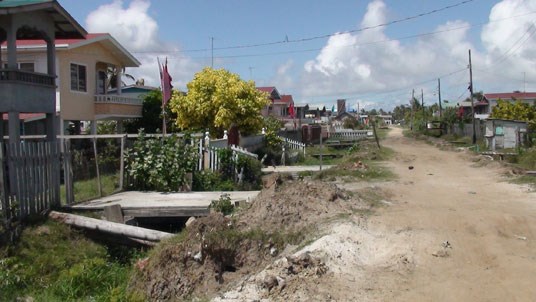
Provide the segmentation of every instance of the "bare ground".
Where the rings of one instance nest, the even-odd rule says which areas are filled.
[[[220,293],[216,301],[488,301],[533,301],[536,297],[536,258],[535,248],[536,230],[535,193],[529,193],[528,188],[506,182],[502,175],[502,168],[491,161],[475,163],[473,158],[462,152],[443,151],[426,143],[403,137],[400,129],[395,128],[383,143],[396,151],[395,158],[386,164],[399,176],[396,181],[374,184],[352,183],[339,185],[351,191],[371,187],[388,193],[389,199],[381,202],[387,205],[366,219],[356,214],[324,225],[318,239],[291,255],[286,254],[257,273],[242,278],[233,289]],[[296,266],[301,258],[306,265]]]

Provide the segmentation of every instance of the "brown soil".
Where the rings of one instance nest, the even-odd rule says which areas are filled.
[[[130,287],[141,291],[152,300],[161,300],[178,301],[195,297],[212,297],[231,288],[238,282],[257,272],[277,259],[285,258],[284,262],[278,261],[281,274],[267,275],[256,283],[266,294],[280,292],[284,288],[289,289],[302,283],[301,278],[311,275],[321,276],[328,270],[321,261],[308,255],[293,256],[284,248],[290,243],[303,241],[311,232],[315,231],[319,222],[342,215],[346,217],[369,207],[358,198],[353,197],[335,185],[311,180],[293,180],[291,176],[275,174],[265,180],[266,187],[252,203],[238,212],[234,217],[230,218],[214,213],[207,217],[196,219],[187,229],[186,238],[165,243],[152,256],[138,264],[138,273]],[[278,276],[285,276],[285,282]]]
[[[384,164],[398,176],[396,181],[377,183],[330,183],[306,180],[302,181],[277,178],[265,181],[267,187],[253,204],[234,220],[211,216],[197,221],[182,244],[168,244],[157,259],[149,259],[148,264],[140,273],[143,277],[138,285],[150,294],[151,300],[180,300],[189,295],[199,297],[214,297],[213,301],[533,301],[536,296],[536,287],[532,286],[536,279],[536,218],[535,195],[526,187],[509,183],[504,179],[504,167],[484,157],[476,158],[464,152],[446,151],[421,141],[403,137],[396,127],[382,144],[397,152],[393,159]],[[229,245],[213,242],[207,230],[220,230],[215,233],[231,229],[249,233],[258,226],[273,235],[263,239],[249,237],[235,243],[234,254],[222,248]],[[306,229],[315,233],[305,246],[282,245],[281,236]],[[372,196],[375,202],[385,205],[370,216],[363,217],[364,210],[371,206],[363,200]],[[232,260],[236,272],[222,271],[222,263]],[[207,248],[202,262],[193,260],[192,254]],[[232,256],[221,259],[220,254]]]

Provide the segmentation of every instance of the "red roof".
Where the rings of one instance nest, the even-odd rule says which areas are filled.
[[[256,89],[264,92],[270,93],[276,88],[274,87],[256,87]]]
[[[294,103],[292,95],[281,95],[281,101],[285,103],[292,104]]]
[[[45,118],[47,114],[43,113],[22,113],[20,114],[19,115],[19,119],[22,120],[27,120],[32,119],[32,120]],[[8,120],[8,115],[9,114],[5,113],[2,115],[2,119],[4,120]]]
[[[514,92],[512,93],[488,93],[484,94],[484,97],[489,100],[502,99],[506,99],[506,100],[514,98],[519,100],[526,99],[536,99],[536,92]]]
[[[90,40],[101,36],[108,35],[107,33],[90,33],[86,35],[85,39],[56,39],[55,42],[56,45],[70,45],[78,43],[86,40]],[[17,46],[46,46],[46,42],[43,40],[17,40],[16,43]],[[0,45],[5,46],[7,46],[7,42],[5,41]]]

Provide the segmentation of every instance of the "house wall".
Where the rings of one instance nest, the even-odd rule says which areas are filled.
[[[110,114],[108,113],[115,113],[114,116],[133,117],[140,117],[142,114],[142,106],[136,105],[121,104],[105,103],[99,103],[94,105],[95,107],[95,116]]]
[[[119,65],[120,61],[98,43],[94,43],[70,50],[59,51],[57,61],[61,67],[59,71],[60,84],[59,89],[61,96],[61,107],[60,116],[62,120],[95,120],[96,108],[94,100],[94,96],[96,93],[97,63],[99,63],[99,68],[105,67],[100,62],[107,63],[113,65]],[[87,83],[86,92],[71,91],[70,82],[70,64],[73,63],[86,66],[86,71]]]

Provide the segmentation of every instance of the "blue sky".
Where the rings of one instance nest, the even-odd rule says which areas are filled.
[[[504,92],[516,90],[536,91],[536,42],[534,22],[536,15],[536,0],[470,0],[466,3],[462,0],[405,0],[269,1],[246,0],[210,1],[137,0],[131,1],[96,0],[92,1],[60,0],[65,9],[90,32],[109,32],[142,62],[142,67],[127,71],[135,76],[145,78],[146,84],[158,86],[158,72],[156,57],[167,58],[175,87],[184,90],[195,73],[212,64],[211,43],[213,38],[214,68],[224,68],[239,74],[243,79],[255,81],[258,86],[276,86],[281,93],[293,95],[296,102],[330,107],[339,98],[346,98],[351,107],[357,106],[389,110],[396,105],[408,103],[413,88],[418,95],[423,90],[426,104],[437,101],[437,78],[441,76],[442,98],[455,102],[467,97],[468,73],[468,49],[472,48],[475,89],[487,92]],[[293,41],[375,26],[423,14],[426,15],[367,30],[298,42]],[[243,47],[273,42],[283,43],[253,47]]]

